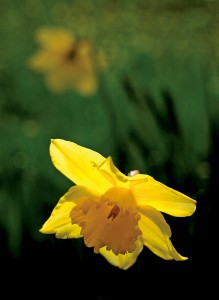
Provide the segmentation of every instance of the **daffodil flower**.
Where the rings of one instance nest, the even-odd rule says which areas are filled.
[[[44,74],[47,85],[53,92],[62,92],[69,89],[72,89],[83,95],[88,96],[96,92],[98,85],[98,73],[106,67],[106,62],[102,52],[96,50],[91,42],[86,39],[75,39],[69,30],[57,27],[42,27],[36,31],[36,40],[39,44],[39,48],[27,61],[29,67],[33,70]]]
[[[185,195],[157,181],[149,175],[136,173],[132,176],[126,176],[116,168],[110,156],[106,158],[94,151],[72,142],[59,139],[51,139],[50,152],[52,161],[55,167],[75,184],[60,199],[48,219],[39,232],[46,234],[54,234],[58,238],[62,239],[83,237],[85,245],[93,248],[94,252],[103,255],[109,263],[122,269],[127,269],[133,265],[145,245],[155,254],[165,260],[171,260],[182,261],[187,259],[176,251],[171,241],[171,230],[161,212],[177,217],[191,216],[196,208],[196,201]]]

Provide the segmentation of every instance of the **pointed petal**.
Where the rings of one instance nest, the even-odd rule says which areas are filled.
[[[36,39],[44,49],[52,50],[51,51],[52,53],[56,52],[57,53],[61,53],[70,47],[74,44],[74,39],[70,31],[65,30],[67,29],[58,28],[60,27],[55,28],[45,27],[41,27],[36,33]]]
[[[143,244],[139,239],[136,243],[136,249],[131,253],[115,255],[110,249],[110,251],[106,250],[106,247],[101,248],[99,252],[100,252],[101,256],[102,254],[108,262],[113,265],[120,268],[121,269],[126,270],[132,266],[136,261],[138,256],[142,250],[143,248]]]
[[[78,91],[82,94],[86,96],[92,95],[93,94],[97,91],[98,85],[98,81],[95,74],[87,74],[85,73],[83,77],[81,76],[82,77],[77,79],[79,80],[72,80],[72,86]]]
[[[175,190],[153,179],[153,178],[149,176],[144,180],[136,180],[130,182],[130,186],[137,204],[139,206],[149,205],[155,208],[160,211],[176,217],[183,217],[192,215],[196,209],[196,201],[182,193]]]
[[[65,74],[62,69],[60,66],[58,72],[56,68],[56,70],[51,69],[45,76],[46,82],[49,88],[53,91],[57,93],[64,91],[67,89],[68,89],[68,82],[69,78],[68,77],[66,78]]]
[[[39,231],[45,234],[55,234],[57,238],[65,239],[70,238],[76,238],[81,237],[80,230],[81,232],[81,227],[76,224],[73,225],[71,222],[70,213],[79,198],[85,196],[89,197],[93,199],[98,199],[100,196],[92,192],[83,187],[77,186],[72,186],[69,190],[65,195],[61,197],[57,205],[53,210],[49,219],[45,222],[43,226]]]
[[[129,181],[128,183],[129,178],[117,169],[117,168],[114,164],[112,159],[109,155],[98,167],[98,169],[111,181],[113,185],[121,187],[129,187]]]
[[[98,170],[97,165],[101,163],[106,159],[98,153],[87,148],[80,146],[75,143],[67,141],[60,139],[52,139],[50,146],[50,153],[52,161],[56,168],[76,184],[86,186],[101,193],[103,193],[112,186],[112,183]]]
[[[39,50],[39,51],[28,59],[27,62],[28,66],[32,69],[36,71],[43,72],[53,71],[58,67],[60,67],[60,62],[57,58],[57,55],[54,55],[54,54],[44,50]]]
[[[160,257],[166,260],[171,260],[173,259],[179,261],[188,259],[180,255],[173,246],[170,240],[171,234],[171,230],[169,226],[166,222],[162,214],[154,208],[149,206],[145,206],[140,208],[139,210],[141,214],[141,218],[139,222],[139,228],[142,232],[142,234],[144,241],[144,245],[150,249],[154,253]]]

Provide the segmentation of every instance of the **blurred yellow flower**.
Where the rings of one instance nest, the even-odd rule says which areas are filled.
[[[81,39],[75,40],[70,31],[60,28],[40,28],[36,33],[36,39],[40,46],[40,49],[27,60],[28,65],[32,70],[43,73],[47,84],[50,89],[55,92],[61,92],[72,88],[82,95],[88,96],[96,92],[98,85],[98,73],[105,68],[106,63],[102,52],[95,50],[91,42],[85,39]]]
[[[177,217],[191,216],[196,208],[196,201],[185,195],[160,183],[150,176],[145,174],[138,174],[131,176],[126,176],[117,169],[110,157],[105,158],[101,154],[72,142],[59,139],[52,139],[50,146],[50,154],[54,166],[68,178],[75,183],[60,199],[49,217],[40,230],[43,234],[53,234],[62,239],[83,237],[87,247],[93,247],[95,253],[99,253],[105,257],[109,263],[122,269],[127,269],[134,264],[144,245],[150,249],[153,253],[166,260],[182,261],[188,259],[179,254],[170,241],[171,231],[161,212]]]

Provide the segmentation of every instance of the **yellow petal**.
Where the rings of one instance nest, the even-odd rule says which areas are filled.
[[[171,234],[171,230],[169,226],[166,222],[162,214],[151,206],[140,207],[141,218],[139,222],[139,227],[142,232],[142,234],[144,241],[144,245],[150,249],[154,253],[160,257],[166,260],[171,260],[173,259],[179,261],[188,259],[180,255],[173,246],[170,240]]]
[[[192,215],[196,209],[196,201],[182,193],[170,188],[163,184],[155,180],[150,176],[143,180],[139,180],[131,181],[130,184],[134,197],[138,206],[150,205],[160,211],[176,217],[183,217]]]
[[[62,70],[55,70],[54,72],[52,71],[51,73],[51,71],[46,74],[46,78],[47,85],[52,91],[57,93],[65,91],[67,88],[68,90],[68,80],[69,79],[65,80],[66,78],[61,71]]]
[[[104,256],[107,261],[114,266],[118,267],[121,269],[126,270],[132,266],[136,261],[138,256],[142,250],[143,248],[143,244],[139,239],[136,243],[136,248],[132,253],[122,254],[115,255],[110,249],[110,251],[106,250],[106,247],[101,248],[100,251],[99,251],[102,256]]]
[[[60,61],[61,60],[57,59],[57,55],[54,55],[54,54],[47,51],[41,51],[41,50],[39,51],[28,59],[27,62],[28,66],[32,69],[36,71],[43,72],[53,71],[55,69],[60,65]]]
[[[89,74],[83,74],[85,75],[81,78],[80,78],[77,80],[72,81],[72,86],[83,95],[87,96],[90,95],[94,94],[97,90],[98,86],[98,82],[96,76],[91,74],[89,77]]]
[[[117,169],[117,168],[114,164],[112,158],[109,156],[104,160],[102,164],[98,167],[102,172],[104,174],[110,178],[113,184],[119,187],[123,187],[128,188],[129,186],[129,178]]]
[[[70,214],[71,210],[75,207],[76,203],[79,198],[84,196],[91,197],[95,199],[100,196],[91,192],[85,188],[79,186],[75,186],[70,188],[66,194],[60,198],[59,202],[53,210],[49,219],[45,222],[43,226],[40,230],[41,233],[48,234],[55,234],[57,238],[65,239],[70,238],[76,238],[81,237],[80,230],[81,232],[81,227],[76,224],[73,225],[71,221]]]
[[[50,146],[50,153],[52,161],[56,168],[76,184],[86,186],[101,193],[103,193],[111,187],[112,187],[112,183],[103,176],[96,166],[96,163],[102,161],[103,157],[99,153],[78,145],[75,143],[59,139],[52,139]]]
[[[97,91],[98,86],[97,71],[98,71],[96,65],[94,57],[91,55],[92,49],[91,43],[87,43],[82,41],[78,43],[77,48],[77,54],[72,64],[69,64],[70,70],[69,75],[68,77],[72,80],[68,83],[74,88],[82,94],[86,95],[84,96],[90,95]]]
[[[58,27],[56,28],[44,27],[39,29],[36,33],[36,39],[41,45],[44,49],[47,49],[53,51],[51,52],[61,53],[70,47],[74,43],[74,39],[70,31]]]
[[[97,87],[97,81],[96,77],[90,76],[87,75],[89,74],[80,74],[79,70],[72,64],[62,63],[62,62],[58,57],[56,58],[57,62],[57,68],[55,71],[51,66],[50,71],[48,66],[48,71],[46,75],[47,76],[46,80],[48,85],[53,91],[58,92],[64,91],[70,88],[72,88],[76,90],[82,94],[86,96],[93,94],[96,91]]]

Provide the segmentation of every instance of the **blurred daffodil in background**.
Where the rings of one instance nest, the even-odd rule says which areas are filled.
[[[94,45],[88,40],[83,38],[79,39],[75,38],[70,31],[64,28],[54,27],[41,27],[36,32],[36,40],[40,47],[28,60],[28,66],[33,70],[44,74],[47,85],[54,92],[61,92],[72,89],[85,96],[93,95],[98,89],[98,76],[100,71],[106,68],[106,61],[103,53],[99,50],[95,49]]]
[[[127,269],[134,264],[144,245],[149,248],[152,252],[163,259],[181,261],[188,259],[179,254],[171,242],[171,230],[164,218],[162,212],[177,217],[191,216],[196,211],[196,200],[157,181],[151,176],[137,172],[133,175],[127,176],[120,172],[114,164],[111,157],[104,158],[101,154],[72,142],[60,139],[52,139],[50,146],[50,154],[54,166],[68,178],[75,183],[59,201],[49,217],[40,230],[43,234],[53,234],[62,239],[83,237],[85,245],[93,248],[95,253],[99,253],[104,256],[109,263],[122,269]]]

